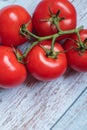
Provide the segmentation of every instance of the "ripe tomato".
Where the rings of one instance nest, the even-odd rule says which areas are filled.
[[[66,40],[64,44],[64,49],[67,50],[66,54],[69,66],[75,70],[81,72],[87,72],[87,49],[84,50],[84,48],[76,49],[78,48],[78,44],[77,46],[76,43],[72,40]],[[87,42],[84,40],[87,39],[87,29],[84,29],[80,31],[80,36],[84,46],[85,44],[87,47]],[[78,40],[76,33],[75,35],[74,33],[71,37],[71,39]],[[70,49],[71,48],[73,49]]]
[[[5,88],[17,87],[15,86],[18,85],[24,82],[26,78],[27,74],[27,72],[25,66],[21,63],[19,63],[15,55],[15,53],[14,53],[12,48],[11,47],[1,46],[0,47],[0,87]]]
[[[22,24],[25,24],[29,22],[30,20],[31,22],[31,17],[29,13],[22,7],[18,5],[10,5],[8,6],[7,6],[1,9],[0,12],[0,44],[1,44],[9,46],[17,46],[22,44],[27,41],[27,39],[21,35],[20,34],[20,28]],[[29,31],[32,31],[32,23],[30,23],[27,28],[28,28]]]
[[[32,20],[34,30],[37,31],[35,32],[39,34],[37,35],[44,36],[50,35],[58,32],[57,31],[55,24],[54,26],[54,22],[52,18],[52,13],[54,18],[55,15],[56,16],[55,20],[57,20],[60,18],[65,18],[63,19],[59,22],[60,29],[64,31],[65,30],[70,30],[75,28],[76,26],[77,20],[76,15],[76,11],[73,5],[67,0],[44,0],[40,2],[37,6],[34,12]],[[59,14],[59,18],[56,15],[59,9],[60,13]],[[62,37],[61,38],[61,39],[65,37],[64,36]]]
[[[54,59],[50,57],[47,56],[45,51],[44,50],[40,45],[36,45],[28,54],[26,58],[26,61],[27,65],[26,63],[27,68],[32,75],[37,79],[43,81],[49,81],[61,76],[62,75],[63,75],[67,68],[67,62],[65,54],[63,53],[58,54],[56,59]],[[44,41],[39,43],[45,47],[45,48],[50,49],[51,47],[51,41]],[[55,42],[54,51],[57,52],[63,51],[63,49],[60,44],[56,43]]]

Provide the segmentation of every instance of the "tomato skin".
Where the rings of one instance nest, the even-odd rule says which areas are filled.
[[[25,24],[31,20],[31,16],[30,15],[22,6],[16,5],[10,5],[8,6],[7,6],[1,9],[0,12],[0,44],[6,45],[9,46],[17,46],[22,44],[28,40],[24,37],[25,36],[20,35],[20,28],[22,24]],[[29,27],[27,27],[29,31],[32,31],[32,22],[27,26]]]
[[[35,28],[36,33],[37,33],[41,36],[45,36],[50,35],[58,32],[57,31],[57,30],[55,26],[50,23],[52,22],[46,21],[45,22],[42,20],[45,20],[51,17],[50,14],[49,9],[50,7],[50,10],[54,13],[52,14],[56,14],[59,9],[60,11],[59,17],[64,18],[66,18],[60,22],[59,25],[62,30],[69,30],[75,28],[77,23],[76,12],[75,8],[74,7],[69,1],[63,0],[44,0],[40,2],[37,6],[34,12],[32,20],[33,26],[34,30]],[[67,36],[66,34],[65,38]],[[62,40],[62,37],[61,38]]]
[[[64,44],[64,49],[69,51],[66,52],[66,54],[69,66],[73,69],[79,72],[87,72],[87,50],[84,51],[86,52],[81,53],[81,52],[75,49],[76,47],[77,49],[77,45],[73,42],[75,41],[72,40],[66,40]],[[82,41],[85,41],[83,40],[87,39],[87,29],[84,29],[80,31],[80,36]],[[74,34],[69,38],[75,39],[74,40],[78,40],[77,36],[78,35]],[[74,48],[70,49],[73,45]]]
[[[15,55],[15,53],[14,53],[12,48],[11,47],[1,46],[0,47],[0,87],[5,88],[10,88],[15,87],[24,82],[27,76],[27,72],[25,66],[21,63],[19,63]]]
[[[46,53],[41,46],[37,45],[28,53],[28,54],[26,58],[27,65],[26,63],[27,68],[29,71],[33,76],[35,78],[42,81],[49,81],[59,77],[64,74],[67,68],[67,62],[66,57],[64,53],[58,54],[57,59],[53,59],[46,56]],[[51,47],[51,41],[44,41],[39,43],[45,47],[45,48],[50,49]],[[54,50],[57,52],[62,51],[63,51],[63,49],[60,44],[56,43],[55,44]]]

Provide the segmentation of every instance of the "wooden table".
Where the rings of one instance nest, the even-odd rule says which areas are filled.
[[[63,76],[51,82],[40,82],[29,76],[26,82],[20,86],[16,88],[4,90],[5,89],[0,89],[0,130],[87,130],[87,73],[79,73],[72,70],[68,70]],[[83,24],[86,29],[87,27],[87,0],[70,0],[76,8],[77,12],[78,27],[79,26]],[[32,16],[34,9],[39,2],[41,0],[0,0],[0,8],[1,8],[7,5],[14,4],[18,4],[24,6],[31,14]]]

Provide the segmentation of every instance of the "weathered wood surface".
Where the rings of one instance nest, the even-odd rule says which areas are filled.
[[[8,90],[0,89],[0,130],[86,130],[87,128],[87,73],[79,73],[69,69],[65,74],[65,75],[51,82],[40,82],[29,76],[25,83],[17,88],[9,89]],[[83,25],[86,29],[87,27],[87,0],[70,0],[74,5],[76,7],[77,13],[78,22],[78,26]],[[0,0],[0,8],[1,8],[9,4],[18,4],[24,6],[31,14],[32,16],[34,9],[40,0]]]
[[[65,112],[60,119],[57,120],[56,124],[54,124],[54,126],[50,129],[55,130],[62,130],[60,129],[67,130],[87,130],[87,86],[85,90],[84,88],[84,92],[83,90],[82,92],[73,103]]]

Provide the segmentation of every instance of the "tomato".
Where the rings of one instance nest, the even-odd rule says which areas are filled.
[[[56,33],[57,33],[58,30],[57,29],[55,25],[54,26],[54,21],[51,20],[53,20],[52,17],[53,15],[53,17],[56,16],[55,21],[56,20],[61,19],[59,23],[60,29],[64,31],[66,30],[70,30],[75,28],[77,23],[76,11],[73,5],[67,0],[44,0],[40,2],[37,6],[33,14],[32,23],[33,23],[33,27],[36,33],[41,36],[45,36],[50,35]],[[60,12],[58,16],[57,17],[56,15],[59,10]],[[64,36],[58,39],[62,39],[68,35]],[[63,18],[65,19],[62,19]]]
[[[0,12],[0,44],[6,45],[9,46],[17,46],[22,44],[28,40],[28,39],[21,35],[20,34],[20,28],[22,24],[25,24],[29,22],[30,21],[31,21],[31,17],[29,13],[25,10],[26,9],[18,5],[10,5],[8,6],[7,6],[1,9]],[[30,22],[30,23],[27,28],[30,31],[32,31],[32,22]]]
[[[70,38],[74,40],[72,40],[66,40],[64,44],[64,49],[67,50],[66,54],[69,66],[73,69],[79,72],[87,72],[87,49],[81,48],[77,49],[78,47],[74,41],[75,40],[78,40],[78,38],[76,34],[73,34]],[[87,45],[87,42],[83,42],[86,41],[87,37],[87,29],[84,29],[80,31],[80,36],[84,46],[85,44],[87,47],[86,43]],[[73,49],[70,49],[71,48]]]
[[[7,46],[0,46],[0,87],[5,88],[10,88],[15,87],[24,82],[26,78],[27,74],[27,72],[25,66],[21,63],[19,63],[12,48]]]
[[[26,63],[27,63],[26,65],[28,70],[33,76],[35,78],[42,81],[49,81],[59,77],[64,74],[67,68],[67,62],[66,57],[64,53],[60,53],[58,54],[56,59],[52,58],[47,56],[45,50],[44,52],[43,46],[42,48],[43,45],[46,48],[46,49],[50,49],[51,47],[51,41],[43,41],[41,42],[40,43],[40,44],[35,46],[27,55],[26,58]],[[60,44],[56,43],[55,42],[54,51],[57,52],[63,51],[63,49]],[[42,45],[42,46],[39,46],[41,45]]]

